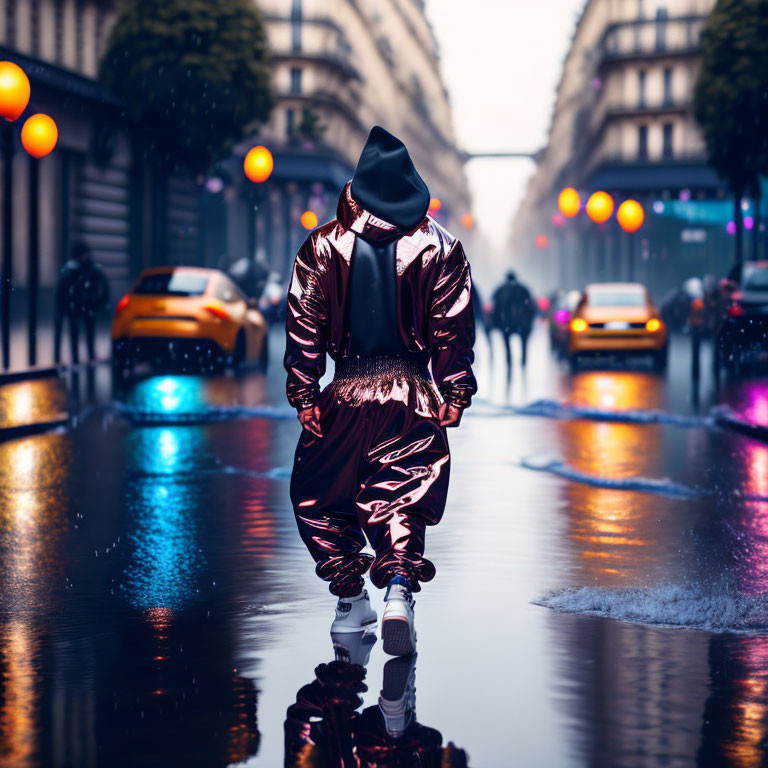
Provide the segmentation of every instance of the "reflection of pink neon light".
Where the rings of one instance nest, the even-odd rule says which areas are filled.
[[[768,390],[763,386],[758,386],[749,387],[746,392],[748,400],[746,411],[747,418],[760,425],[768,426]]]

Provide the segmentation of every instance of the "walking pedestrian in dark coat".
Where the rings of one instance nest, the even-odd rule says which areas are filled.
[[[65,319],[67,321],[71,348],[71,361],[75,364],[79,364],[79,335],[81,323],[85,331],[88,357],[89,361],[95,361],[95,330],[96,314],[109,302],[109,285],[103,270],[93,261],[90,250],[86,244],[81,242],[73,247],[71,257],[61,269],[56,293],[54,361],[59,364],[61,357],[61,336]]]
[[[532,329],[536,313],[536,308],[530,292],[527,287],[518,281],[514,271],[509,271],[506,276],[506,280],[493,294],[492,326],[502,332],[504,340],[508,377],[510,377],[512,368],[511,347],[511,337],[516,334],[520,336],[522,351],[522,365],[525,366],[527,361],[527,341]]]

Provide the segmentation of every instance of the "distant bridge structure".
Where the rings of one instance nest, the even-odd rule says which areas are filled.
[[[543,154],[543,148],[532,152],[520,151],[499,151],[477,152],[462,152],[461,156],[464,163],[477,159],[497,158],[502,159],[530,159],[537,163],[539,162]]]

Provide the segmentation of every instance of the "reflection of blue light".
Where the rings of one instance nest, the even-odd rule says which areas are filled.
[[[193,413],[205,410],[206,406],[203,379],[199,377],[183,376],[166,376],[150,378],[139,383],[132,392],[130,398],[130,405],[143,412],[168,414],[177,413]]]
[[[126,569],[124,587],[131,603],[141,611],[156,607],[179,609],[195,595],[201,570],[206,566],[197,539],[197,514],[199,507],[199,486],[189,475],[204,448],[205,436],[200,428],[143,428],[133,436],[133,455],[142,474],[133,477],[128,488],[128,502],[134,526],[128,535],[131,543],[130,563]]]

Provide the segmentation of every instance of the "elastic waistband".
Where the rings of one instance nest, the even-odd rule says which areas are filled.
[[[336,362],[334,379],[373,378],[392,376],[411,376],[430,380],[430,375],[426,360],[422,358],[401,356],[354,356],[342,358]]]

